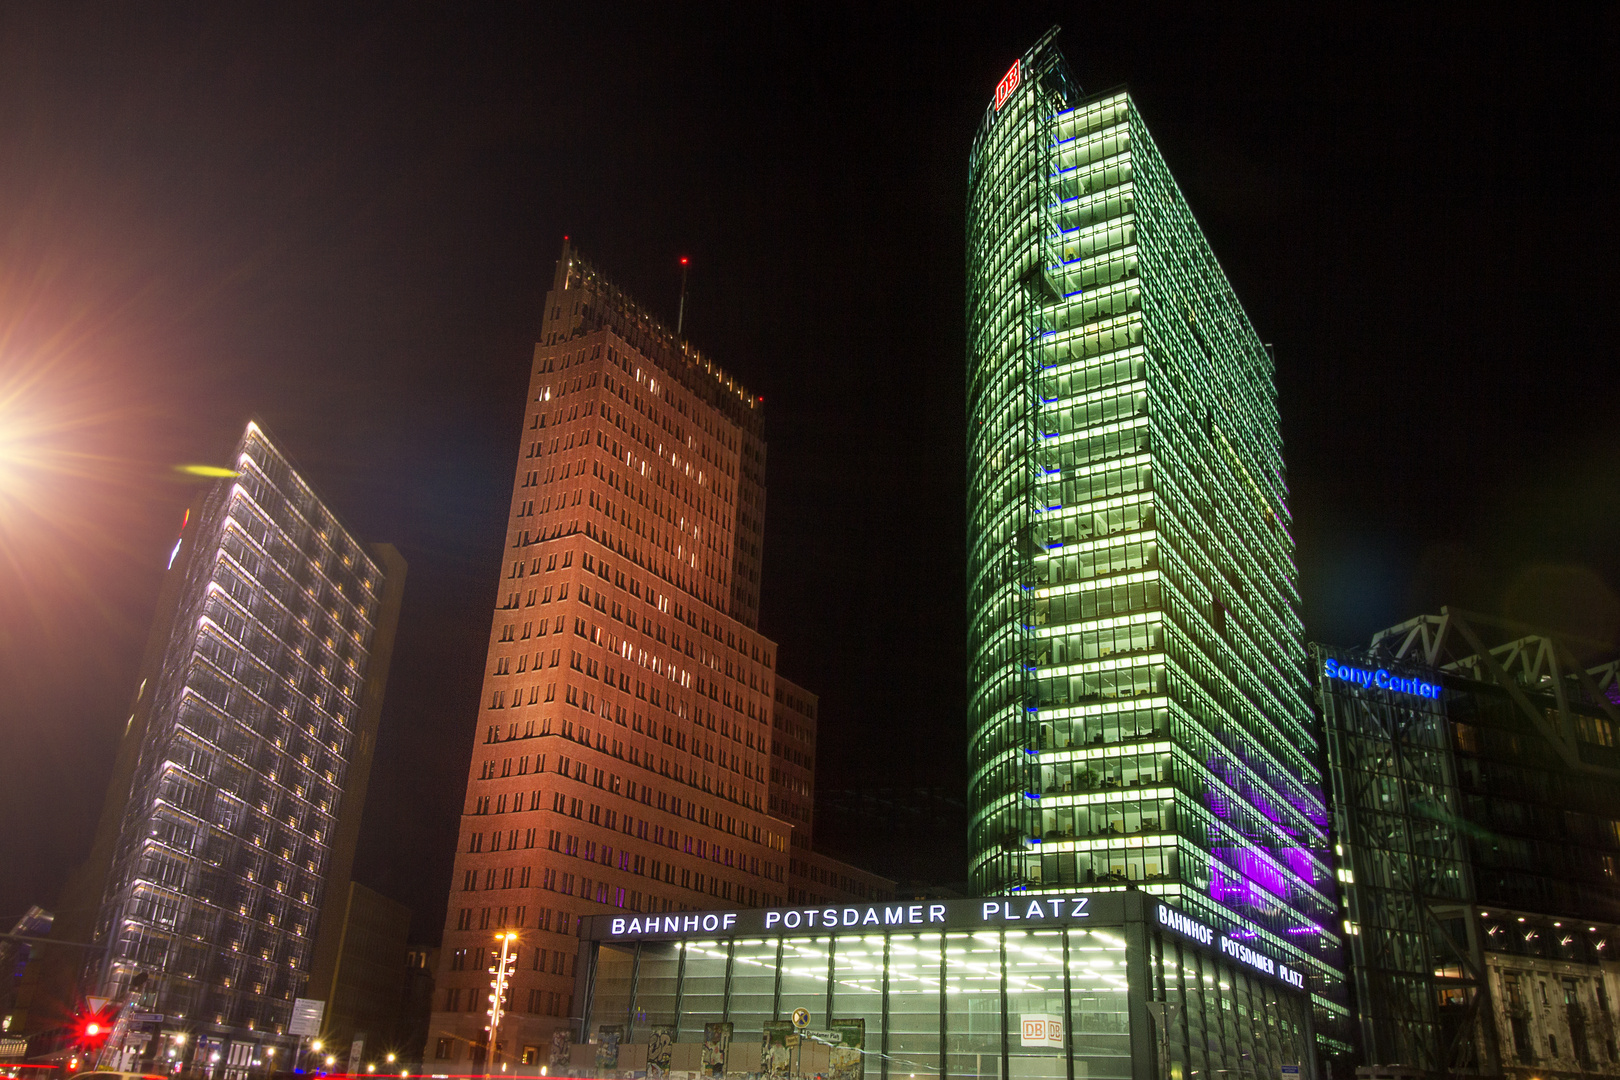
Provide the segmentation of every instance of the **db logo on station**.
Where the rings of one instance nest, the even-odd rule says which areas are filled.
[[[1038,1046],[1063,1047],[1063,1020],[1056,1015],[1026,1014],[1021,1017],[1021,1042],[1023,1046]]]

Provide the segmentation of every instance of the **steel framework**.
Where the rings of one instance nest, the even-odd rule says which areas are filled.
[[[1578,661],[1577,650],[1595,646],[1509,621],[1445,607],[1377,633],[1365,650],[1313,649],[1317,672],[1328,662],[1382,668],[1395,676],[1439,680],[1444,690],[1431,698],[1319,676],[1318,699],[1324,722],[1353,983],[1358,999],[1364,1060],[1373,1066],[1403,1065],[1437,1076],[1502,1075],[1501,1050],[1477,915],[1482,900],[1473,848],[1497,839],[1463,803],[1454,709],[1470,695],[1496,694],[1549,746],[1562,770],[1604,780],[1620,780],[1620,770],[1600,759],[1591,739],[1582,737],[1582,723],[1599,717],[1620,730],[1620,712],[1614,703],[1616,661],[1589,668]]]

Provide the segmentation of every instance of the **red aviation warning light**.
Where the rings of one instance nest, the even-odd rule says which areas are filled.
[[[689,257],[683,256],[678,260],[681,268],[681,284],[679,308],[677,323],[677,336],[681,335],[684,325],[684,311],[687,288],[687,276],[689,268]]]
[[[998,112],[1020,84],[1021,78],[1020,60],[1016,60],[998,84],[995,92],[994,109]]]

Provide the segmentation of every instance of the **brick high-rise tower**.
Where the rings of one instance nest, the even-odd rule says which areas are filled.
[[[777,646],[757,632],[764,499],[761,401],[605,280],[565,244],[546,303],[541,337],[535,349],[463,820],[454,868],[428,1060],[481,1062],[496,933],[516,932],[519,960],[496,1048],[503,1063],[536,1062],[572,1013],[578,918],[607,910],[660,911],[782,903],[786,900],[791,824],[769,814],[768,792]]]

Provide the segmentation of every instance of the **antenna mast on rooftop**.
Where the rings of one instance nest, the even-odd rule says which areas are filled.
[[[686,299],[688,266],[689,259],[683,255],[680,259],[681,272],[681,286],[677,325],[677,337],[681,334],[684,322],[684,311]]]

